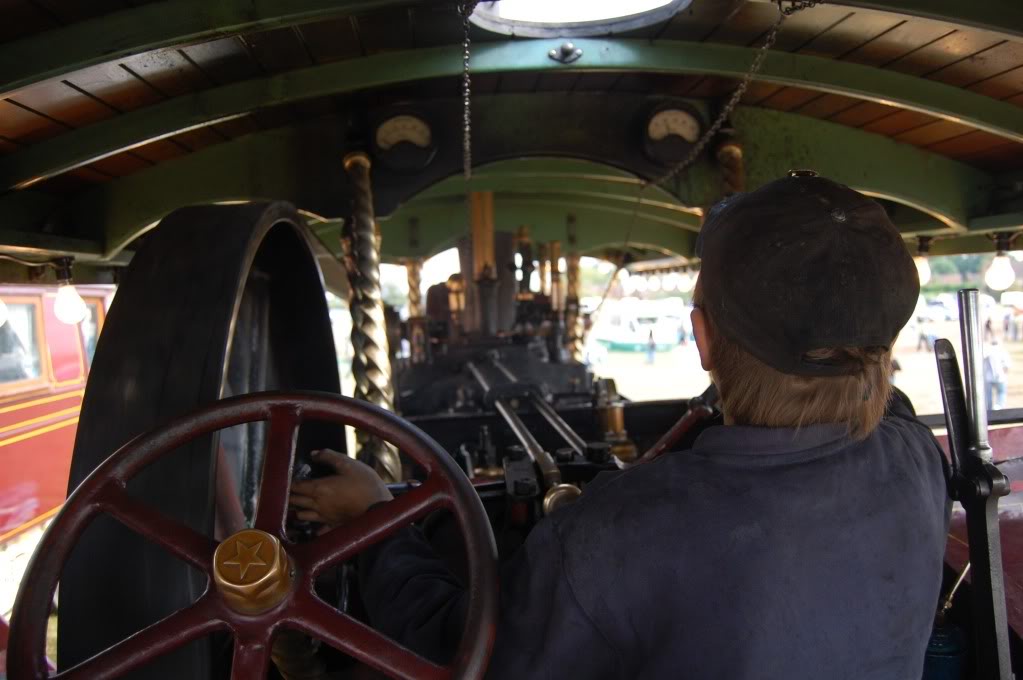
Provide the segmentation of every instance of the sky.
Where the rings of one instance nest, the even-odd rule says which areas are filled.
[[[646,12],[669,4],[671,0],[590,0],[558,0],[554,3],[550,0],[502,0],[490,4],[491,11],[506,20],[561,24],[605,20]]]

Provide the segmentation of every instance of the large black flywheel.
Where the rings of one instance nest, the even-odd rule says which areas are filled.
[[[162,423],[222,397],[270,389],[340,392],[337,363],[322,280],[301,217],[287,203],[186,207],[168,216],[148,235],[123,276],[98,344],[82,406],[68,490],[73,489],[105,458],[130,439]],[[91,524],[72,553],[59,584],[58,667],[69,667],[195,600],[205,587],[206,577],[107,516]],[[129,492],[167,514],[210,536],[221,537],[242,528],[251,520],[264,443],[262,423],[233,429],[192,443],[145,471],[129,484]],[[215,637],[197,642],[153,662],[136,678],[219,678],[230,662],[230,646]],[[343,433],[337,428],[310,424],[299,433],[299,455],[322,446],[344,449]]]

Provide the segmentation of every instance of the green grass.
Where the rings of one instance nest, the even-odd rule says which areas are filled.
[[[46,640],[46,655],[54,664],[56,663],[57,649],[57,614],[52,614],[48,620]]]

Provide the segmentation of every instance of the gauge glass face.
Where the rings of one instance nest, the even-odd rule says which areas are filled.
[[[695,117],[688,112],[678,109],[665,109],[652,116],[648,124],[647,134],[653,141],[660,141],[672,135],[678,136],[690,143],[695,143],[699,136],[699,123]]]
[[[432,137],[430,127],[423,119],[410,115],[397,115],[383,122],[376,130],[376,145],[383,150],[387,150],[401,142],[407,142],[421,148],[427,148],[431,145]]]

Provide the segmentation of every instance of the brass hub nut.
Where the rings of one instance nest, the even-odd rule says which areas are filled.
[[[257,614],[278,605],[292,589],[292,567],[283,546],[277,538],[265,532],[253,529],[245,529],[229,537],[218,546],[214,554],[213,571],[215,585],[226,603],[231,609],[244,614]]]

